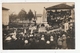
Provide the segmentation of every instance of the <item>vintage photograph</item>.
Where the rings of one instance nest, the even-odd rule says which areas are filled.
[[[69,49],[75,49],[75,3],[73,2],[26,2],[22,3],[2,3],[2,46],[3,50],[32,50],[36,49],[37,50],[42,49],[46,49],[55,50],[53,49],[59,50],[64,49],[62,50]]]

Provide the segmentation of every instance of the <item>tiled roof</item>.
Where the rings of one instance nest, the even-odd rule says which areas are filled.
[[[2,7],[2,10],[10,10],[8,8]]]
[[[75,7],[71,6],[70,6],[66,4],[62,3],[63,4],[60,4],[53,6],[46,8],[46,10],[50,10],[57,9],[71,9]]]

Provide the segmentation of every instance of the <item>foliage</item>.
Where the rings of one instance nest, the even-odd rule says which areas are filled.
[[[31,12],[31,8],[28,13],[28,19],[31,20],[32,20],[33,17],[34,19],[34,15],[32,11]]]
[[[26,11],[22,9],[19,13],[18,16],[18,17],[20,20],[24,20],[27,19],[27,12]]]

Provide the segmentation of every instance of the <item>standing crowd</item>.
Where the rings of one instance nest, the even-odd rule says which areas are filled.
[[[10,28],[7,30],[3,30],[3,49],[75,49],[75,40],[74,31],[72,27],[68,28],[70,29],[66,31],[68,32],[66,32],[61,29],[56,29],[48,30],[52,28],[53,27],[46,27],[42,24],[41,26],[34,26],[30,27],[30,26],[26,28]]]

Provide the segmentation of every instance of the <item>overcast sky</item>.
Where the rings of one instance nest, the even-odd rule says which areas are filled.
[[[20,12],[21,9],[24,9],[27,12],[29,11],[30,8],[34,12],[34,10],[37,12],[37,14],[42,14],[45,6],[46,9],[47,7],[54,6],[54,5],[60,4],[61,2],[49,2],[49,3],[4,3],[2,4],[2,7],[5,7],[5,8],[11,9],[9,10],[10,14],[14,12],[15,14],[18,14]],[[67,5],[73,5],[74,4],[74,2],[68,2],[66,3]],[[62,2],[63,3],[63,2]]]

